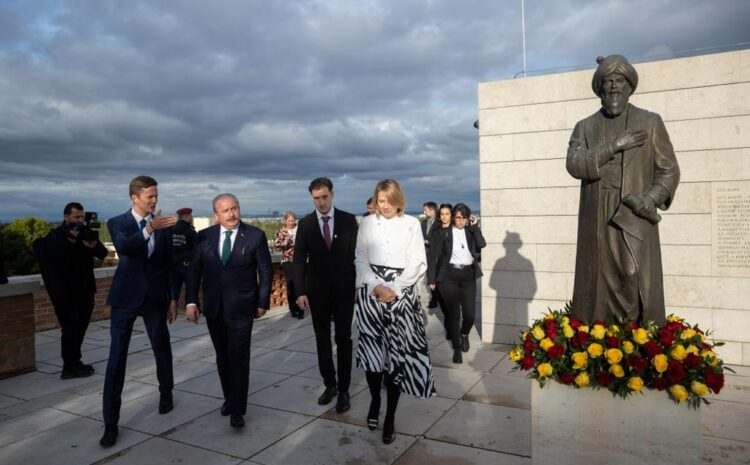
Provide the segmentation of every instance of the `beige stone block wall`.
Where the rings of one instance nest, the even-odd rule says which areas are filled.
[[[482,336],[485,341],[511,343],[529,323],[550,308],[560,308],[571,298],[574,277],[579,185],[565,170],[565,157],[570,134],[576,122],[599,110],[599,101],[591,91],[593,69],[524,79],[482,83],[478,86],[481,208],[483,231],[489,246],[483,251],[482,308]],[[750,180],[750,50],[638,64],[639,86],[631,101],[636,105],[661,115],[668,130],[681,167],[681,182],[671,209],[665,212],[660,226],[667,309],[714,331],[715,338],[727,344],[718,350],[729,363],[750,365],[750,278],[713,274],[717,245],[712,232],[718,217],[712,210],[712,195],[718,184],[727,185]]]

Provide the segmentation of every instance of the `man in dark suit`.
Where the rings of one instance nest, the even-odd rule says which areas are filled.
[[[128,348],[135,320],[139,315],[143,318],[156,362],[156,369],[160,392],[159,413],[164,415],[173,409],[172,391],[173,387],[172,355],[167,320],[172,323],[176,316],[176,297],[172,293],[173,286],[171,249],[172,245],[171,228],[176,222],[176,216],[162,216],[160,210],[154,214],[158,198],[157,182],[149,176],[139,176],[132,179],[129,186],[129,192],[133,204],[132,209],[107,221],[107,225],[120,261],[113,278],[107,304],[111,306],[110,323],[111,341],[103,394],[103,416],[105,423],[105,432],[99,443],[105,447],[113,446],[117,439],[121,397],[124,384]]]
[[[316,339],[319,369],[326,388],[318,400],[319,405],[328,404],[337,395],[336,410],[340,414],[350,408],[349,388],[351,375],[352,355],[351,324],[352,326],[356,274],[354,262],[358,225],[355,216],[333,207],[333,185],[329,178],[317,178],[311,182],[309,188],[316,210],[299,222],[293,260],[295,289],[301,290],[296,302],[301,309],[311,311]],[[338,368],[338,383],[333,361],[330,323],[334,320]]]
[[[70,202],[63,209],[63,223],[34,245],[46,290],[53,305],[61,330],[61,355],[63,360],[62,379],[86,377],[93,375],[94,367],[81,361],[81,347],[93,312],[96,289],[93,258],[104,259],[107,255],[107,250],[98,238],[98,233],[88,228],[84,223],[84,208],[79,202]]]
[[[209,331],[216,353],[216,361],[225,402],[221,408],[221,415],[230,415],[230,426],[243,428],[248,396],[251,335],[254,318],[262,317],[269,308],[273,274],[271,258],[265,233],[260,229],[241,222],[238,198],[231,194],[221,194],[214,199],[213,206],[215,217],[219,224],[200,231],[191,259],[186,288],[186,318],[197,323],[199,314],[198,303],[198,290],[202,287],[203,307]]]

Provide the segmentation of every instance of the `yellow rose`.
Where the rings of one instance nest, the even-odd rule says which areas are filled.
[[[675,360],[682,360],[686,357],[687,353],[687,352],[684,347],[680,344],[676,344],[674,348],[672,349],[670,353],[671,357]]]
[[[613,324],[609,326],[606,332],[607,332],[607,335],[611,337],[616,335],[619,334],[620,330],[619,326]]]
[[[644,344],[649,341],[648,333],[645,329],[641,328],[639,328],[633,331],[633,339],[636,343],[640,345]]]
[[[550,339],[549,338],[545,338],[540,342],[540,346],[543,350],[547,351],[550,347],[554,346],[554,342]]]
[[[572,338],[575,334],[575,332],[571,326],[570,325],[566,325],[564,326],[563,327],[563,335],[568,339]]]
[[[653,358],[652,363],[655,368],[657,372],[662,373],[666,371],[668,366],[668,360],[666,355],[662,354],[658,354]]]
[[[622,360],[623,356],[623,352],[616,348],[611,348],[606,351],[606,357],[610,365],[619,363]]]
[[[687,347],[686,351],[687,353],[691,353],[695,355],[700,355],[700,351],[699,350],[696,346],[691,344],[691,345]]]
[[[708,387],[704,384],[698,381],[693,381],[691,384],[691,391],[700,396],[704,396],[708,394]]]
[[[589,327],[586,325],[581,325],[580,327],[579,325],[578,331],[588,333],[589,331]]]
[[[593,343],[589,345],[588,349],[587,349],[589,354],[592,358],[596,358],[602,355],[604,351],[603,346],[597,343]]]
[[[574,352],[571,356],[573,363],[573,369],[580,370],[586,368],[588,363],[588,354],[585,352]]]
[[[680,317],[677,316],[673,314],[670,314],[666,319],[667,322],[679,322],[681,321]]]
[[[521,347],[515,346],[511,351],[509,355],[509,357],[512,361],[517,362],[523,359],[524,355],[524,351]]]
[[[590,383],[590,379],[587,373],[585,372],[581,372],[576,376],[574,381],[579,387],[583,387],[589,384]]]
[[[534,326],[531,331],[532,336],[537,340],[539,341],[541,340],[545,337],[545,333],[543,329],[539,326]]]
[[[604,337],[606,333],[605,327],[599,324],[597,324],[591,329],[590,333],[595,339],[602,340]]]
[[[553,371],[553,366],[549,363],[542,363],[537,366],[537,370],[540,376],[545,377],[547,377],[551,375]]]
[[[545,320],[549,320],[554,318],[554,314],[550,312],[545,315]]]
[[[613,364],[608,371],[612,374],[617,378],[623,378],[625,374],[623,369],[621,365],[617,364]]]
[[[521,336],[521,340],[524,341],[525,341],[527,336],[529,333],[528,331],[524,331]]]
[[[637,376],[633,376],[635,377],[631,377],[628,381],[628,388],[634,391],[638,392],[643,388],[644,384],[643,380],[639,377]]]
[[[563,318],[563,325],[569,325],[570,319],[569,321],[569,317],[565,316]]]
[[[682,331],[681,334],[680,338],[683,340],[687,340],[693,337],[697,334],[697,332],[691,328],[689,328]]]
[[[629,355],[633,353],[634,349],[634,346],[632,342],[628,341],[624,341],[623,344],[623,351],[626,352],[624,353]]]
[[[716,353],[709,349],[707,349],[702,351],[700,355],[701,355],[706,362],[711,366],[715,366],[719,363],[719,359]]]
[[[681,403],[687,399],[688,395],[687,390],[682,385],[676,384],[669,387],[668,390],[677,401]]]

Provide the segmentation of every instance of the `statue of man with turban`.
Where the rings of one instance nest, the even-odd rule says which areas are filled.
[[[680,176],[678,164],[667,132],[660,116],[629,104],[629,98],[638,85],[638,74],[624,56],[613,55],[596,59],[599,64],[592,81],[593,92],[601,98],[602,109],[577,123],[570,139],[566,163],[567,171],[581,182],[575,278],[572,308],[574,317],[591,321],[637,321],[652,320],[658,323],[665,322],[665,309],[657,208],[666,210],[673,200]]]

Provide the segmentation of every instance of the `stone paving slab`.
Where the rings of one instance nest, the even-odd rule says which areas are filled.
[[[356,367],[353,362],[351,377],[350,383],[363,386],[367,386],[366,375],[364,371],[360,368]],[[298,374],[298,376],[301,376],[318,380],[322,380],[319,369],[317,363],[314,366]],[[336,365],[336,359],[334,356],[334,365]]]
[[[737,440],[746,442],[750,442],[750,404],[744,403],[715,401],[707,408],[701,410],[701,434],[720,438]]]
[[[248,403],[312,416],[318,416],[331,409],[335,406],[335,399],[327,405],[318,405],[317,400],[325,388],[322,381],[298,376],[293,376],[248,396]],[[353,396],[367,388],[357,385],[350,385],[350,395]]]
[[[254,357],[251,363],[252,367],[261,370],[291,375],[295,375],[312,367],[317,367],[317,356],[313,354],[301,352],[293,352],[285,350],[276,350],[269,353]]]
[[[462,353],[463,363],[459,364],[453,363],[452,359],[453,355],[453,350],[450,342],[444,340],[442,343],[430,348],[430,356],[433,366],[471,371],[480,372],[487,372],[497,366],[502,355],[488,346],[475,344],[468,353]]]
[[[89,383],[97,377],[104,378],[100,375],[96,374],[91,377],[85,378],[79,378],[64,380],[60,379],[59,374],[50,374],[37,371],[6,379],[0,382],[0,394],[4,394],[13,397],[20,398],[26,400],[33,399],[64,390],[76,385]]]
[[[531,380],[512,376],[490,373],[484,377],[468,392],[463,396],[463,400],[528,410],[531,410]]]
[[[1,410],[9,406],[24,402],[24,399],[19,398],[6,395],[0,395],[0,410]]]
[[[103,398],[102,396],[103,386],[102,386],[94,392],[61,402],[52,406],[56,409],[82,416],[88,416],[95,419],[102,419]],[[157,391],[157,388],[150,384],[133,381],[126,381],[122,394],[122,402],[126,403],[146,395],[152,394]]]
[[[0,448],[0,463],[9,464],[55,465],[68,464],[90,464],[110,456],[121,450],[128,448],[149,438],[149,436],[141,433],[120,428],[118,440],[115,446],[105,449],[97,443],[103,432],[103,423],[87,418],[80,418],[74,421],[12,443]]]
[[[0,428],[0,447],[25,439],[31,435],[38,434],[61,425],[77,420],[79,417],[75,415],[51,408],[44,408],[30,414],[11,419],[2,423],[2,428]]]
[[[246,424],[244,428],[234,428],[230,426],[228,417],[221,416],[219,412],[212,412],[183,425],[165,435],[170,439],[193,445],[216,452],[246,459],[287,436],[306,424],[314,420],[314,417],[249,405],[245,418]]]
[[[418,440],[407,452],[396,461],[394,465],[480,465],[531,465],[531,459],[526,457],[520,457],[501,453],[431,440]]]
[[[107,460],[107,465],[171,465],[183,463],[194,463],[204,465],[234,465],[239,463],[241,459],[236,458],[206,450],[183,443],[177,442],[162,438],[156,437],[143,442],[136,447],[129,448],[121,452],[111,460]]]
[[[438,396],[447,398],[458,399],[463,396],[482,379],[483,374],[481,373],[451,368],[439,367],[435,366],[433,369],[433,374],[435,378],[436,389]]]
[[[308,339],[314,339],[314,334],[304,329],[299,329],[297,330],[282,332],[276,335],[256,341],[252,342],[253,347],[266,347],[276,349],[285,348],[296,343],[304,341]]]
[[[701,461],[713,465],[746,465],[750,464],[750,443],[728,440],[707,436],[701,436]]]
[[[154,357],[151,351],[128,354],[127,358],[126,371],[126,379],[130,378],[131,379],[144,376],[143,369],[145,368],[149,368],[149,372],[155,370],[155,362]],[[108,359],[106,359],[92,364],[96,373],[103,375],[106,373],[106,370]]]
[[[198,361],[192,361],[173,366],[173,372],[174,384],[178,384],[209,373],[216,371],[216,366]],[[142,382],[158,386],[159,384],[156,372],[154,372],[144,377],[136,378],[136,380]]]
[[[155,435],[161,434],[207,413],[220,408],[222,401],[215,398],[197,395],[180,391],[174,391],[174,409],[167,414],[161,416],[158,412],[159,393],[157,391],[123,404],[121,408],[120,425],[138,431]]]
[[[531,457],[531,411],[472,402],[459,401],[441,420],[426,433],[427,438],[516,455]]]
[[[398,434],[392,444],[386,445],[382,444],[382,434],[380,430],[374,431],[345,423],[321,419],[317,419],[272,446],[253,456],[250,460],[265,465],[283,465],[296,464],[313,465],[350,464],[391,464],[416,440],[410,436]]]

